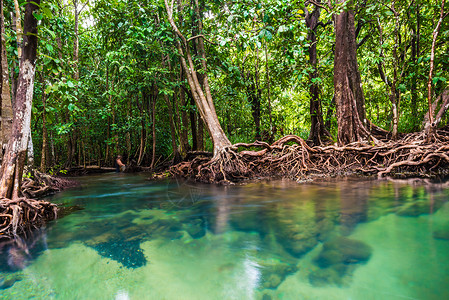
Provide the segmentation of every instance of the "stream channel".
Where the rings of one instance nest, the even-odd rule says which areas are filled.
[[[298,184],[287,181],[266,181],[237,186],[222,186],[195,184],[181,181],[147,181],[145,175],[111,174],[77,178],[81,183],[80,187],[64,191],[46,199],[53,202],[76,208],[70,215],[52,222],[19,244],[0,244],[0,299],[193,299],[449,299],[449,183],[399,182],[347,178],[326,182]]]

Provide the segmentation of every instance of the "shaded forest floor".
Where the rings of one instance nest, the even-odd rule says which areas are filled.
[[[449,126],[437,131],[435,138],[431,143],[427,142],[424,131],[405,135],[397,140],[388,140],[380,141],[376,144],[356,143],[340,147],[334,145],[319,147],[311,147],[300,137],[293,135],[286,136],[271,144],[257,141],[250,144],[238,143],[221,152],[215,159],[201,155],[173,166],[168,169],[169,176],[182,177],[201,182],[229,184],[261,178],[289,178],[299,182],[333,176],[358,174],[368,176],[403,178],[417,177],[426,178],[447,176],[449,172]]]

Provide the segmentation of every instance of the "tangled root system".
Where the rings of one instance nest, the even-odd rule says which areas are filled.
[[[169,171],[172,176],[179,176],[197,180],[201,182],[232,183],[244,180],[265,177],[274,178],[279,177],[302,180],[318,177],[359,173],[366,175],[376,175],[380,178],[385,176],[406,177],[427,177],[432,174],[438,174],[445,173],[449,164],[449,131],[443,129],[438,131],[433,141],[429,143],[423,132],[409,134],[396,141],[380,141],[375,144],[355,143],[340,147],[334,145],[322,147],[311,147],[300,137],[293,135],[286,136],[272,144],[258,141],[249,144],[241,143],[236,144],[222,151],[213,159],[199,155],[190,161],[185,161],[170,168]]]

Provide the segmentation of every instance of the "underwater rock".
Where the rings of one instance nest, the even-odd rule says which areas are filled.
[[[300,257],[309,251],[316,246],[318,242],[317,237],[317,229],[314,224],[309,224],[293,225],[294,224],[281,227],[277,236],[278,241],[284,248],[288,252],[292,255],[296,257]]]
[[[323,244],[323,248],[316,260],[317,264],[322,268],[326,268],[334,265],[343,263],[346,264],[362,262],[366,261],[370,258],[372,251],[371,247],[360,241],[355,240],[340,236],[329,241]]]
[[[241,214],[235,214],[231,215],[230,223],[234,230],[245,232],[257,232],[262,235],[267,234],[267,228],[266,223],[263,222],[265,216],[261,216],[262,211],[257,211],[249,213]]]
[[[436,240],[437,239],[449,240],[449,221],[447,222],[442,224],[438,226],[438,228],[433,231],[433,236]]]
[[[264,289],[276,289],[285,279],[289,275],[296,272],[298,269],[296,265],[292,264],[285,263],[280,261],[271,261],[267,262],[258,262],[261,267],[262,282],[261,287]]]
[[[350,275],[355,268],[357,263],[366,262],[370,257],[372,253],[371,247],[360,241],[341,236],[333,239],[323,244],[323,247],[315,262],[320,268],[314,271],[309,274],[309,281],[313,284],[319,286],[330,284],[342,285],[345,276]]]
[[[409,217],[416,217],[425,214],[429,214],[431,210],[430,206],[428,201],[414,201],[416,202],[407,203],[400,207],[396,210],[396,214],[400,216]]]
[[[317,230],[318,232],[317,237],[318,241],[325,241],[329,236],[333,230],[334,228],[334,224],[331,220],[327,219],[322,219],[321,221],[317,222]]]
[[[20,281],[23,279],[21,275],[15,274],[12,275],[5,279],[1,279],[0,277],[0,290],[4,290],[9,288],[13,286],[16,282]]]
[[[265,293],[262,297],[262,300],[272,300],[272,297],[270,295],[266,294]]]
[[[205,236],[206,232],[206,227],[205,229],[204,221],[201,219],[195,219],[183,224],[183,229],[188,232],[191,237],[195,239],[201,238],[201,237]]]
[[[316,286],[323,286],[331,284],[334,284],[341,285],[342,281],[342,276],[333,268],[327,268],[325,269],[319,269],[309,274],[309,279],[310,283]]]

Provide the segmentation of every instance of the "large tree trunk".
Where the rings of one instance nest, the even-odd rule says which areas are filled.
[[[356,55],[356,40],[354,22],[354,13],[353,9],[344,10],[338,15],[334,15],[336,41],[335,46],[334,69],[334,87],[337,112],[338,132],[338,144],[343,145],[362,140],[371,136],[365,127],[366,122],[365,109],[365,102],[363,94],[361,79],[358,67]],[[353,3],[349,3],[349,8],[352,4]]]
[[[214,157],[217,157],[220,152],[231,145],[220,124],[217,117],[208,81],[206,57],[205,52],[203,38],[201,34],[202,30],[201,20],[199,14],[198,1],[195,1],[195,11],[197,15],[197,23],[200,34],[194,38],[198,39],[199,53],[201,57],[201,62],[203,77],[202,83],[199,81],[188,43],[189,42],[179,30],[174,21],[173,16],[173,6],[168,4],[168,0],[164,0],[169,21],[174,31],[181,41],[177,40],[177,46],[183,68],[194,99],[200,113],[201,117],[206,125],[209,133],[214,145]]]
[[[23,39],[24,43],[22,58],[20,65],[18,85],[13,122],[12,132],[3,161],[0,171],[0,197],[12,199],[17,199],[21,194],[21,184],[23,169],[25,163],[27,147],[30,135],[31,109],[34,85],[35,67],[37,44],[37,21],[33,14],[37,10],[41,0],[36,0],[26,4],[24,23],[24,35]]]
[[[0,14],[1,48],[1,81],[1,115],[1,133],[0,140],[1,146],[0,153],[1,151],[0,157],[1,157],[5,149],[10,137],[11,132],[13,115],[9,82],[9,76],[6,47],[5,30],[3,7],[3,0],[0,0]]]
[[[428,141],[432,140],[434,135],[436,134],[436,129],[440,121],[442,116],[440,116],[440,120],[437,122],[435,121],[434,110],[432,106],[432,83],[434,67],[435,52],[436,44],[436,40],[443,20],[447,15],[444,14],[444,10],[445,0],[442,0],[440,15],[438,22],[433,32],[433,36],[431,49],[430,62],[430,67],[428,81],[427,85],[428,89],[428,92],[427,96],[428,100],[428,120],[425,125],[426,135]]]
[[[330,139],[330,133],[325,129],[323,117],[321,101],[319,97],[319,87],[316,81],[318,77],[317,62],[317,40],[315,31],[319,21],[320,13],[320,8],[316,7],[313,12],[306,11],[306,24],[309,30],[308,34],[308,38],[310,45],[308,50],[309,54],[309,63],[313,70],[309,75],[310,80],[309,84],[310,102],[310,108],[311,126],[308,140],[312,142],[315,145],[321,145],[323,139]]]

